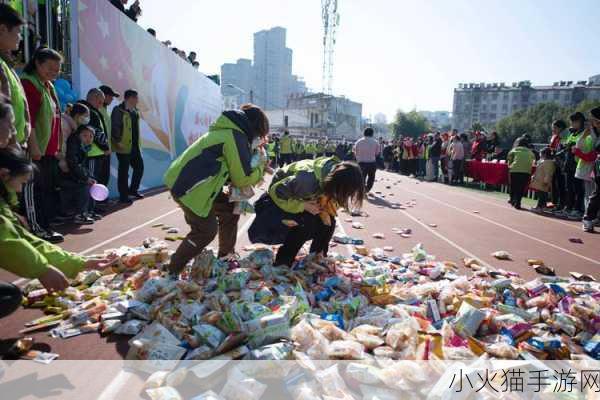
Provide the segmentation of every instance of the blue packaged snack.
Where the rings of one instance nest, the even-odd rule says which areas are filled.
[[[559,349],[562,345],[561,339],[551,338],[546,338],[537,336],[532,338],[528,340],[528,343],[540,350],[544,350]]]
[[[344,321],[342,315],[338,313],[331,314],[329,313],[325,313],[321,315],[321,319],[335,323],[335,325],[341,329],[344,329]]]
[[[587,341],[585,345],[584,344],[584,349],[588,355],[595,359],[596,360],[600,360],[600,334],[596,334],[591,340]]]
[[[510,289],[505,289],[503,292],[504,303],[509,306],[516,307],[516,300],[512,293]]]
[[[329,300],[330,297],[336,293],[328,286],[321,291],[319,292],[315,295],[315,300],[318,301],[325,301]]]
[[[332,276],[334,277],[329,277],[329,278],[325,280],[324,285],[325,286],[329,288],[334,288],[338,286],[340,284],[341,280],[339,276]]]
[[[563,297],[567,295],[566,291],[559,285],[554,283],[552,283],[549,285],[551,290],[560,297]]]

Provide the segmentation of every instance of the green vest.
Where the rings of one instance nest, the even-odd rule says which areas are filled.
[[[46,87],[40,80],[36,73],[32,74],[23,74],[22,79],[31,82],[42,96],[42,100],[40,108],[36,116],[30,116],[35,119],[35,132],[38,145],[42,155],[45,155],[51,134],[53,120],[57,110],[54,98],[57,98],[53,84],[49,82],[49,87]]]
[[[133,121],[129,112],[123,106],[119,106],[119,110],[122,114],[123,121],[122,132],[122,137],[120,143],[120,148],[115,147],[117,152],[121,154],[130,154],[132,149],[133,125]],[[141,131],[139,131],[140,136],[138,140],[138,145],[141,150]],[[138,122],[139,124],[139,117]],[[112,111],[115,112],[115,110]]]
[[[104,125],[106,130],[105,132],[106,134],[109,147],[111,146],[111,119],[107,109],[107,107],[101,107],[99,110],[104,122]]]
[[[589,153],[593,151],[594,147],[594,138],[590,135],[588,135],[583,141],[583,145],[581,149],[582,153]],[[578,157],[577,158],[577,169],[579,169],[583,168],[586,164],[590,164],[590,163],[583,160]]]
[[[271,156],[271,158],[275,157],[275,143],[271,142],[272,143],[267,144],[267,152],[270,158]]]
[[[104,156],[104,152],[97,144],[93,142],[90,148],[90,149],[87,153],[88,158]],[[106,131],[106,126],[103,114],[99,111],[95,116],[100,120],[103,130],[104,131]],[[90,110],[90,114],[95,113],[97,112],[91,109]]]
[[[26,124],[26,111],[25,107],[26,101],[25,93],[21,83],[18,77],[14,71],[5,61],[0,58],[0,64],[7,78],[11,96],[11,102],[15,119],[15,124],[17,135],[16,134],[18,143],[23,144],[26,138],[26,134],[25,130]]]
[[[288,135],[284,135],[280,140],[280,153],[283,154],[291,154],[292,152],[292,140],[290,136]]]

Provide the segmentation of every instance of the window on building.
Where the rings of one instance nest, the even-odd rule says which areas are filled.
[[[495,111],[497,110],[497,104],[491,104],[490,106],[490,110]]]
[[[554,100],[559,100],[560,97],[560,93],[557,91],[555,91],[553,95]]]
[[[481,109],[482,111],[486,111],[487,109],[487,104],[483,104],[481,107]]]
[[[502,106],[502,111],[504,112],[508,111],[508,104],[504,103]]]
[[[289,116],[286,115],[284,118],[284,126],[287,128],[289,125]]]
[[[542,94],[542,100],[545,100],[543,101],[547,100],[547,94],[548,93],[544,92]]]
[[[318,127],[319,121],[319,115],[317,114],[315,114],[315,125],[317,125]]]
[[[508,92],[504,92],[506,93],[503,93],[503,98],[505,102],[508,102],[509,98],[510,97]]]
[[[499,93],[496,92],[492,93],[492,100],[494,100],[494,101],[498,99],[498,94]]]

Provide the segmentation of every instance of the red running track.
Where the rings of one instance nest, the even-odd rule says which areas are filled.
[[[525,211],[516,211],[496,196],[435,183],[426,183],[391,173],[378,171],[378,178],[373,192],[380,192],[366,202],[364,208],[369,216],[352,219],[363,223],[365,230],[352,229],[346,214],[340,215],[341,229],[350,235],[363,238],[369,247],[393,246],[396,256],[408,252],[418,243],[422,243],[427,251],[441,260],[453,261],[462,265],[463,257],[473,257],[493,266],[515,271],[529,280],[537,275],[527,265],[527,258],[541,258],[559,274],[568,274],[571,270],[591,274],[600,280],[600,235],[583,234],[579,223],[548,218]],[[92,254],[123,245],[139,245],[147,236],[164,237],[164,231],[150,226],[159,223],[180,228],[182,233],[188,232],[182,215],[166,192],[158,192],[126,208],[114,212],[91,228],[84,227],[67,235],[64,247],[72,251]],[[121,359],[127,351],[127,337],[100,338],[96,333],[62,340],[53,339],[44,331],[33,335],[41,349],[49,349],[60,354],[61,359]],[[1,321],[0,328],[0,339],[15,338],[25,322],[40,316],[40,311],[23,309]],[[243,255],[242,248],[249,243],[246,232],[250,218],[244,216],[240,223],[238,250]],[[513,257],[513,261],[497,261],[490,254],[497,250],[507,250]],[[411,228],[413,237],[405,239],[393,232],[391,228]],[[408,202],[416,200],[416,206],[402,210],[390,208],[391,204]],[[0,280],[14,281],[19,278],[0,270]],[[340,245],[331,249],[347,255],[349,248]],[[570,243],[569,238],[582,238],[583,244]],[[386,239],[375,239],[371,236],[378,232],[383,233]]]

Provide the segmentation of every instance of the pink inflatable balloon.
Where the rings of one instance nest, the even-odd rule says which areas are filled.
[[[107,199],[109,194],[109,191],[107,187],[101,184],[95,184],[90,187],[90,196],[96,201],[103,201]]]

